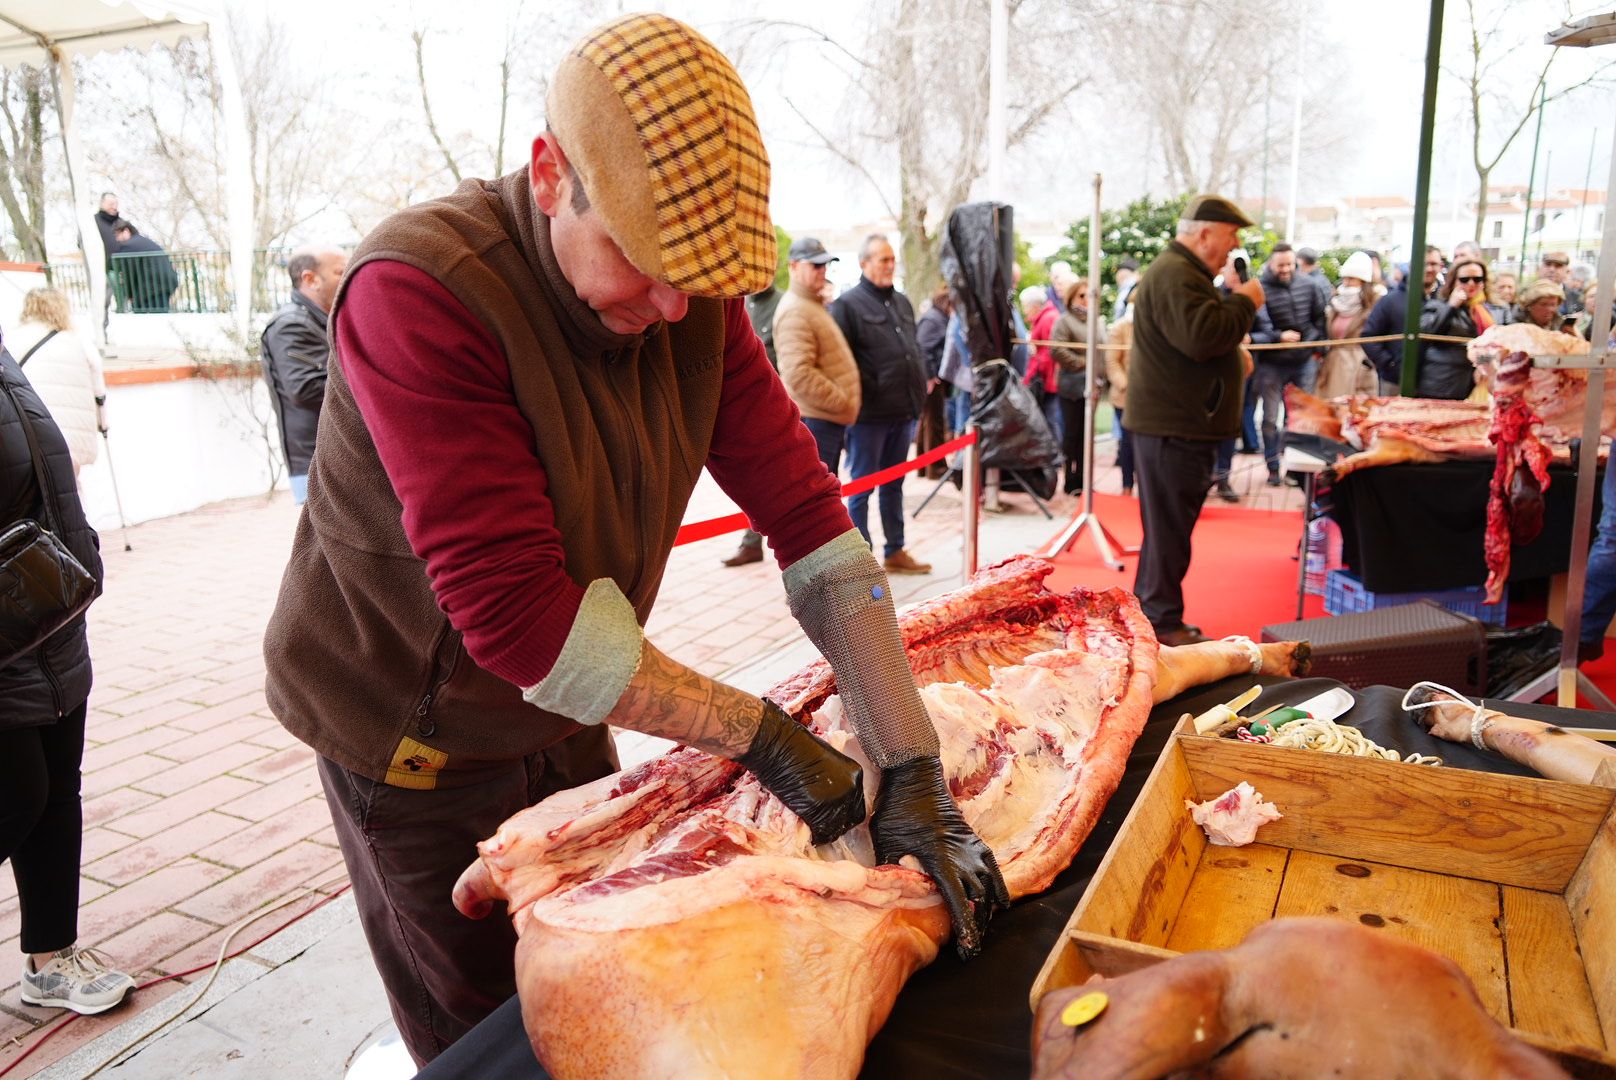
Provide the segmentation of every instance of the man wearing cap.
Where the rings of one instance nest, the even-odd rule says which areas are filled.
[[[861,402],[860,372],[845,339],[822,298],[829,263],[837,261],[817,238],[803,237],[795,240],[787,252],[791,283],[775,314],[775,332],[781,379],[815,441],[821,461],[832,476],[838,476],[847,427],[857,419]]]
[[[873,234],[865,238],[859,254],[860,281],[838,297],[829,309],[851,350],[861,374],[861,405],[858,419],[848,430],[847,449],[850,478],[855,480],[904,462],[914,437],[915,426],[926,397],[926,377],[918,343],[913,307],[907,297],[894,286],[896,255],[885,235]],[[928,574],[932,567],[913,558],[904,547],[903,475],[877,488],[884,545],[883,566],[892,573]],[[869,544],[868,491],[848,498],[848,509],[855,526]]]
[[[1134,336],[1129,365],[1127,412],[1140,499],[1143,536],[1134,591],[1163,644],[1178,645],[1204,640],[1199,628],[1185,623],[1182,583],[1191,561],[1191,535],[1212,480],[1219,442],[1239,434],[1244,379],[1251,372],[1249,354],[1239,347],[1265,297],[1256,278],[1240,283],[1227,263],[1242,229],[1253,224],[1234,203],[1218,195],[1192,198],[1167,249],[1154,261],[1133,292]],[[1224,295],[1213,283],[1220,268],[1231,291]]]
[[[883,863],[911,853],[927,868],[949,908],[962,954],[979,948],[983,918],[1007,897],[991,853],[962,820],[943,779],[937,736],[912,684],[884,574],[855,529],[745,315],[742,299],[774,275],[768,161],[745,88],[727,58],[691,28],[663,15],[631,15],[598,28],[572,47],[549,83],[548,129],[535,140],[530,167],[494,181],[467,180],[452,195],[393,214],[359,245],[333,307],[328,387],[306,504],[266,641],[266,696],[279,721],[313,748],[367,937],[405,1044],[418,1062],[429,1060],[514,993],[514,933],[506,919],[466,920],[450,906],[454,881],[504,819],[554,791],[600,776],[615,767],[607,723],[662,736],[741,762],[823,841],[864,819],[860,769],[770,703],[709,679],[666,656],[642,635],[686,504],[704,466],[773,543],[792,610],[829,662],[866,758],[882,771],[870,831]]]

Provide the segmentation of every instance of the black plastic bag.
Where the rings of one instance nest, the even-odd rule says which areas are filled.
[[[1558,665],[1561,651],[1562,635],[1560,630],[1546,621],[1531,625],[1513,628],[1488,628],[1486,634],[1487,678],[1485,696],[1494,699],[1506,698]]]
[[[1024,385],[1006,360],[975,366],[971,418],[977,427],[980,467],[1014,471],[1015,476],[1006,471],[1000,480],[1001,490],[1026,490],[1028,486],[1041,498],[1051,498],[1056,487],[1060,448],[1032,391]]]

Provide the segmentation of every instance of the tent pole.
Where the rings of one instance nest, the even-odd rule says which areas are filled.
[[[1418,335],[1424,299],[1423,264],[1426,243],[1438,78],[1440,70],[1440,53],[1444,0],[1431,0],[1426,54],[1423,105],[1413,227],[1408,263],[1409,268],[1400,390],[1404,396],[1413,396],[1417,388],[1418,372]]]
[[[232,321],[236,344],[256,354],[249,339],[253,302],[252,290],[255,256],[254,198],[251,148],[239,78],[231,37],[228,5],[222,5],[208,24],[211,55],[220,80],[223,120],[226,130],[227,217],[230,241],[231,278],[234,297]]]
[[[98,346],[106,345],[106,329],[103,315],[108,285],[106,271],[106,252],[99,229],[83,208],[88,205],[84,200],[89,193],[81,190],[80,183],[89,180],[74,124],[76,85],[71,56],[65,56],[57,46],[50,45],[50,68],[63,144],[74,223],[89,282],[91,309],[89,316],[93,338]]]

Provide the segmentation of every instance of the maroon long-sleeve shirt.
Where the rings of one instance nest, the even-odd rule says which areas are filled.
[[[425,564],[436,598],[478,665],[520,687],[536,685],[549,673],[573,625],[585,589],[565,573],[565,555],[532,429],[516,403],[509,364],[494,336],[443,286],[424,272],[390,260],[363,265],[350,283],[333,332],[345,375],[402,508],[405,535]],[[819,460],[815,445],[769,363],[739,299],[725,304],[724,386],[707,465],[715,480],[770,540],[783,567],[851,528],[836,482]]]

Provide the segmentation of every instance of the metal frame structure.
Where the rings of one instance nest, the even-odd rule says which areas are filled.
[[[1085,532],[1089,534],[1103,563],[1116,572],[1125,569],[1120,555],[1136,554],[1139,548],[1126,548],[1106,529],[1094,507],[1094,466],[1095,416],[1099,400],[1098,366],[1101,360],[1098,344],[1098,332],[1100,288],[1100,251],[1102,175],[1096,172],[1093,183],[1094,201],[1089,236],[1088,267],[1089,274],[1090,312],[1087,322],[1087,352],[1085,393],[1083,489],[1081,511],[1051,544],[1044,554],[1053,557],[1065,551]]]
[[[1616,706],[1576,666],[1592,528],[1592,510],[1607,368],[1616,367],[1616,351],[1611,350],[1609,331],[1613,297],[1612,280],[1616,267],[1616,143],[1613,144],[1607,202],[1596,280],[1602,283],[1593,314],[1591,352],[1582,356],[1533,357],[1535,367],[1587,369],[1586,403],[1578,462],[1573,529],[1562,630],[1563,636],[1559,666],[1536,679],[1512,696],[1512,700],[1535,701],[1551,688],[1557,688],[1557,705],[1574,709],[1578,693],[1607,711],[1616,711]],[[1545,43],[1559,47],[1587,47],[1616,43],[1616,11],[1567,23],[1545,35]],[[1616,461],[1607,461],[1607,469],[1616,467]]]

